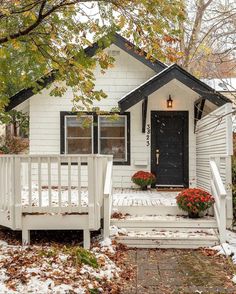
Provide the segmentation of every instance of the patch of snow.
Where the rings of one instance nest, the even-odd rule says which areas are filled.
[[[236,275],[233,275],[233,278],[231,279],[234,284],[236,284]]]
[[[232,246],[227,243],[222,243],[222,244],[212,247],[213,250],[217,250],[218,252],[218,254],[223,255],[230,256],[232,253],[232,248],[233,250]]]
[[[112,225],[110,228],[110,236],[112,237],[121,235],[125,235],[127,234],[127,230],[124,228],[119,228],[116,226]]]
[[[32,205],[37,207],[38,205],[39,207],[39,193],[37,185],[32,186]],[[62,187],[61,192],[61,205],[67,207],[69,204],[68,200],[69,198],[69,194],[68,189]],[[49,191],[47,188],[43,188],[41,191],[42,207],[48,206],[49,204]],[[24,206],[28,206],[29,204],[29,191],[28,187],[23,187],[21,195],[22,199],[22,205]],[[71,191],[71,205],[74,206],[78,206],[79,204],[78,189],[76,188],[72,188]],[[51,191],[52,206],[58,206],[59,202],[59,190],[56,188],[52,188]],[[88,191],[86,188],[82,188],[80,198],[81,196],[81,206],[83,207],[87,207],[88,205]]]
[[[8,246],[8,243],[2,240],[0,240],[0,246]]]
[[[236,233],[229,230],[227,230],[226,233],[226,238],[228,243],[224,243],[220,245],[212,247],[213,250],[217,250],[218,252],[218,254],[226,255],[227,256],[231,256],[232,258],[233,263],[236,264]]]
[[[62,262],[63,262],[67,261],[68,257],[68,255],[63,254],[59,254],[59,257]]]
[[[179,192],[159,192],[154,189],[146,191],[142,191],[138,189],[123,189],[113,188],[113,206],[151,206],[155,205],[172,206],[176,206],[176,197]],[[32,205],[38,208],[39,204],[39,190],[37,185],[32,185]],[[69,206],[69,193],[67,188],[63,187],[61,189],[61,205],[65,207]],[[78,206],[79,204],[78,190],[76,187],[72,187],[71,192],[71,203],[72,207]],[[41,193],[42,207],[45,207],[49,205],[49,192],[48,188],[42,188]],[[21,198],[22,196],[22,205],[26,207],[29,205],[29,190],[27,186],[22,188]],[[52,187],[51,192],[52,206],[57,207],[59,203],[59,192],[57,188]],[[80,196],[81,200],[81,207],[88,207],[88,192],[87,188],[82,188]],[[112,210],[118,212],[117,207]]]
[[[128,230],[126,235],[130,237],[135,237],[140,238],[138,237],[152,238],[156,238],[163,239],[161,238],[167,239],[165,238],[172,239],[170,238],[179,239],[191,239],[201,239],[205,240],[206,238],[215,240],[216,237],[213,229],[184,229],[180,228],[182,229],[171,230],[165,229],[149,229],[151,230],[146,229],[145,231],[132,230]]]
[[[104,252],[108,251],[113,254],[115,253],[114,246],[113,247],[112,242],[110,238],[106,238],[106,239],[100,242],[100,247],[101,245],[100,251],[103,252]]]
[[[96,257],[100,265],[98,269],[85,264],[79,269],[77,265],[73,265],[70,260],[67,262],[70,257],[69,253],[60,252],[60,248],[54,252],[54,256],[41,253],[42,247],[34,246],[27,247],[6,245],[0,247],[0,293],[14,294],[17,293],[29,293],[52,294],[60,293],[61,294],[72,293],[83,294],[87,293],[88,288],[92,289],[99,288],[99,292],[103,292],[102,286],[99,283],[99,281],[110,280],[119,278],[120,268],[106,255],[106,251],[110,251],[115,252],[115,245],[112,244],[110,239],[106,239],[100,244],[104,247],[98,247],[91,250]],[[12,262],[15,263],[16,269],[12,274],[8,270],[8,262],[12,259],[11,263],[14,269],[14,265]],[[26,257],[27,262],[19,266],[17,262],[23,257]],[[44,246],[42,252],[51,252],[51,246]],[[14,287],[9,288],[9,280],[14,282]],[[26,281],[19,279],[21,275],[26,278]]]
[[[112,242],[110,238],[108,238],[104,239],[104,240],[100,242],[101,247],[108,247],[112,245]]]
[[[153,189],[145,191],[140,190],[124,189],[123,190],[119,189],[114,189],[113,196],[113,205],[116,206],[155,206],[159,205],[168,206],[176,206],[176,197],[178,194],[178,192],[160,192]]]

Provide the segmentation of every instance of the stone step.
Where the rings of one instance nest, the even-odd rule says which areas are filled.
[[[139,231],[127,229],[126,234],[120,235],[113,237],[117,242],[124,244],[131,248],[180,248],[185,249],[187,248],[192,249],[202,247],[206,247],[213,246],[219,244],[219,240],[217,231],[213,229],[203,229],[197,230],[189,229],[167,230],[160,230],[156,229],[143,231]]]
[[[202,218],[196,219],[191,219],[187,217],[179,216],[173,216],[151,215],[128,215],[123,219],[111,218],[111,225],[117,226],[119,228],[127,228],[140,229],[140,230],[148,228],[217,228],[217,224],[215,218],[210,216],[206,216]]]

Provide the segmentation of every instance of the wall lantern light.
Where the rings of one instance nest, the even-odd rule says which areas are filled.
[[[169,95],[169,98],[167,100],[167,108],[172,108],[173,106],[173,101],[171,97],[171,95]]]

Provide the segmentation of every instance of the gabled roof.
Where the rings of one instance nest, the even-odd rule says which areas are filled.
[[[158,73],[167,67],[166,65],[158,60],[151,61],[146,58],[146,54],[139,49],[134,46],[131,42],[124,38],[120,35],[116,33],[111,43],[115,45],[135,58],[153,70]],[[33,87],[29,87],[31,88],[24,89],[20,91],[10,98],[9,104],[6,108],[7,112],[8,111],[25,101],[36,94]],[[39,79],[37,82],[40,86],[41,90],[55,81],[56,71],[51,71],[49,74]],[[91,57],[95,55],[96,51],[102,47],[98,45],[101,40],[88,47],[84,50],[86,55]],[[106,49],[106,45],[101,48]]]
[[[151,78],[141,85],[124,96],[118,103],[121,111],[125,111],[151,94],[156,91],[169,82],[174,79],[176,79],[194,91],[198,93],[201,97],[210,101],[216,105],[219,106],[232,101],[226,97],[198,79],[176,64],[173,64]]]

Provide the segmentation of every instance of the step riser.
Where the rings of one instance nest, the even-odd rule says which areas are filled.
[[[164,216],[169,214],[170,215],[187,215],[187,213],[186,213],[181,210],[176,206],[114,206],[113,209],[113,211],[118,212],[120,212],[124,214],[137,215],[159,215]]]
[[[144,240],[131,239],[121,240],[116,238],[115,240],[119,243],[123,244],[130,248],[162,248],[191,249],[196,249],[202,247],[211,247],[219,244],[219,240],[188,240],[184,239],[180,240],[148,240],[144,239]]]
[[[156,249],[196,249],[204,247],[212,247],[217,245],[220,244],[216,242],[212,243],[207,243],[199,245],[195,244],[185,244],[187,245],[179,244],[161,244],[163,245],[149,244],[144,245],[136,244],[132,245],[123,243],[124,242],[119,242],[125,245],[129,248],[138,248],[147,249],[151,248]]]

